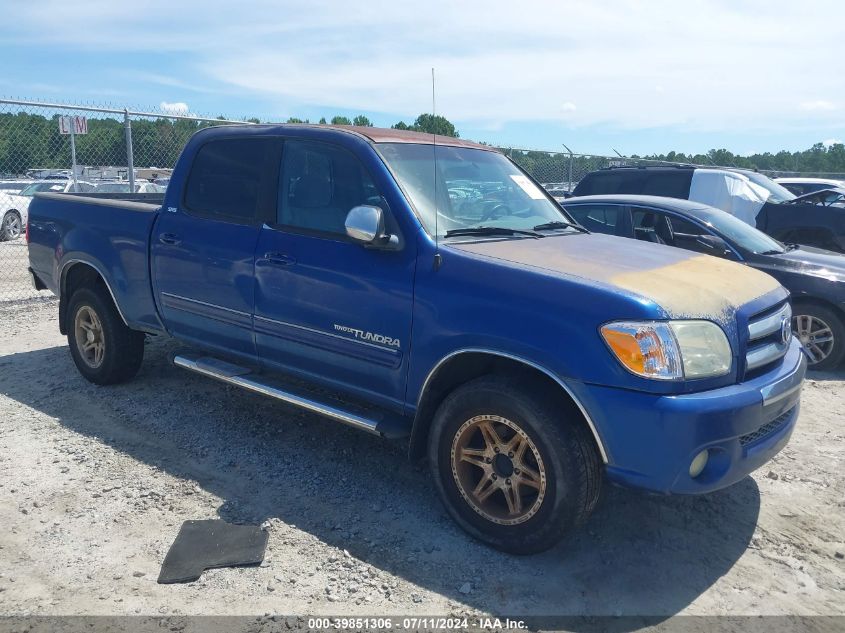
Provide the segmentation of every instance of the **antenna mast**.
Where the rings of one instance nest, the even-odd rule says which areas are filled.
[[[437,163],[436,140],[436,133],[433,126],[432,138],[432,142],[434,160],[433,161],[433,185],[434,203],[435,225],[435,245],[434,270],[437,271],[440,267],[442,263],[442,258],[439,251],[439,237],[438,218],[439,214],[438,207],[437,184]],[[432,125],[436,116],[435,78],[435,70],[432,66],[431,73],[432,95]]]

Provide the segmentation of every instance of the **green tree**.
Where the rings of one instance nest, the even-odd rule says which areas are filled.
[[[38,114],[0,112],[0,172],[6,175],[20,175],[33,168],[68,168],[70,164],[69,138],[59,134],[57,116],[46,117]],[[805,150],[756,153],[749,156],[740,156],[724,148],[711,150],[705,154],[688,154],[673,151],[644,157],[649,159],[700,164],[744,167],[753,169],[813,174],[845,173],[845,146],[840,141],[827,144],[818,143]],[[172,167],[189,138],[198,130],[227,120],[222,117],[215,121],[174,120],[165,118],[132,118],[134,162],[137,167]],[[123,166],[127,164],[123,123],[120,116],[88,116],[88,134],[76,137],[78,164],[94,166]],[[568,158],[567,154],[532,151],[524,152],[503,149],[519,164],[545,182],[564,182],[568,176]],[[457,136],[457,132],[447,119],[426,114],[419,117],[409,126],[404,120],[393,125],[393,129],[416,130]],[[607,159],[598,157],[576,156],[572,173],[581,174],[607,165]],[[361,114],[352,121],[339,115],[332,119],[333,124],[367,124],[369,120]],[[290,122],[302,122],[301,118],[291,117]]]
[[[372,127],[373,125],[371,121],[365,115],[359,115],[353,118],[353,125],[357,126],[366,127]]]
[[[459,134],[454,125],[444,117],[439,115],[421,114],[417,118],[413,124],[408,126],[403,120],[393,125],[391,129],[416,131],[454,137],[459,137]]]
[[[454,125],[444,117],[439,115],[425,114],[420,114],[415,121],[412,129],[423,132],[453,137],[460,137]]]

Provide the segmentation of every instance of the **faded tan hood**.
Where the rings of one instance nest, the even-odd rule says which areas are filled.
[[[741,306],[780,288],[780,284],[770,276],[747,266],[707,255],[701,255],[671,247],[606,235],[591,234],[550,236],[540,239],[513,239],[449,245],[462,251],[589,280],[593,280],[635,293],[657,304],[673,317],[690,317],[722,320]]]

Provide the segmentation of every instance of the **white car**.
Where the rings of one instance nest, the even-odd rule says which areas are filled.
[[[3,217],[0,221],[0,241],[9,241],[17,239],[22,235],[27,222],[29,205],[35,193],[40,192],[53,192],[60,193],[73,192],[88,193],[94,191],[95,187],[92,183],[78,180],[75,187],[73,180],[45,180],[31,182],[17,193],[13,194],[0,194],[0,213]]]
[[[819,178],[799,177],[783,177],[774,179],[777,183],[781,185],[797,196],[800,196],[822,190],[832,188],[841,188],[845,187],[845,180]]]
[[[96,184],[96,193],[129,193],[129,182],[122,182],[101,182]],[[150,182],[143,181],[139,182],[136,181],[134,188],[134,193],[165,193],[166,187]]]
[[[15,180],[11,179],[9,180],[0,180],[0,196],[18,194],[20,191],[33,182],[30,178],[25,180],[21,179]]]

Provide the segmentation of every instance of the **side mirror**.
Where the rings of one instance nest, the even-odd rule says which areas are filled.
[[[352,208],[347,215],[345,222],[346,235],[355,241],[367,246],[393,246],[398,244],[397,236],[386,234],[384,212],[379,206],[361,205]]]

